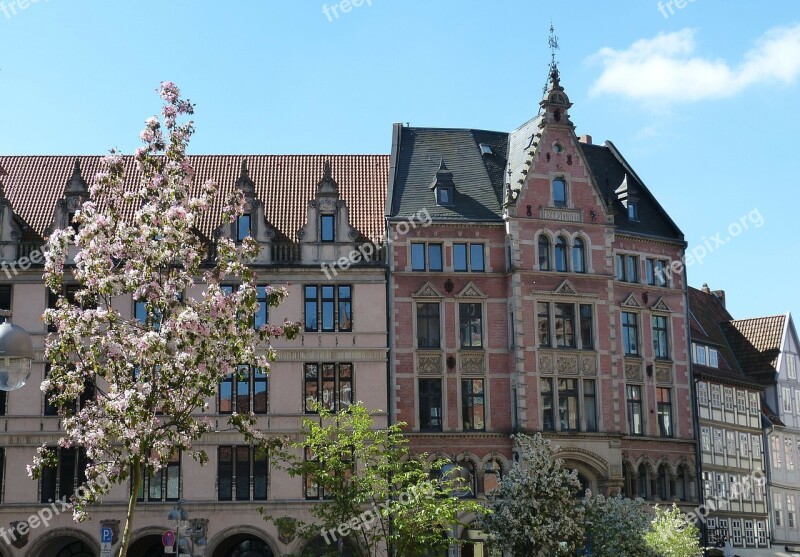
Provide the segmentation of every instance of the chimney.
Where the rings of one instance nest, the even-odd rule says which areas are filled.
[[[709,287],[707,283],[704,283],[702,286],[701,290],[703,293],[710,294],[711,292]]]
[[[711,292],[718,298],[720,302],[724,309],[726,306],[726,302],[725,291],[723,290],[716,290]]]
[[[581,136],[580,135],[579,140],[581,142],[590,145],[592,145],[592,136],[587,134],[585,134]]]

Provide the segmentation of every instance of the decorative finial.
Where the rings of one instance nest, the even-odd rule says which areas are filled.
[[[552,81],[557,82],[559,78],[558,65],[556,58],[556,52],[559,48],[558,38],[555,34],[555,30],[552,21],[549,30],[550,34],[548,42],[551,52],[550,75]]]
[[[332,178],[332,174],[331,163],[329,159],[324,160],[323,176],[323,180],[331,180]]]
[[[80,161],[79,157],[75,157],[73,165],[73,168],[71,176],[67,182],[65,193],[74,194],[81,194],[88,193],[88,190],[86,182],[82,176]]]
[[[243,158],[241,162],[240,169],[240,175],[236,183],[237,188],[238,188],[246,193],[255,193],[255,184],[252,180],[249,175],[249,171],[247,159]]]

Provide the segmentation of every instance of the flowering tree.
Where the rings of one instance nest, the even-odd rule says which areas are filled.
[[[674,503],[671,507],[664,508],[655,506],[655,518],[651,525],[650,531],[644,535],[648,546],[655,554],[661,557],[698,557],[704,553],[700,545],[700,531],[696,525],[687,521],[684,515]]]
[[[326,546],[315,548],[315,556],[336,556],[338,543],[345,543],[352,554],[361,557],[414,557],[444,552],[451,543],[448,533],[467,516],[487,512],[476,500],[457,498],[452,492],[465,489],[460,479],[446,474],[442,477],[438,473],[446,462],[426,463],[423,455],[411,455],[399,423],[386,429],[375,429],[370,411],[358,402],[339,414],[332,414],[318,406],[319,417],[304,419],[302,439],[293,444],[296,451],[282,455],[290,475],[305,478],[307,489],[327,499],[310,510],[317,520],[314,524],[301,524],[302,535],[309,538],[321,536]]]
[[[178,88],[169,81],[160,86],[164,125],[155,116],[148,119],[140,137],[144,144],[134,155],[140,181],[126,180],[123,158],[113,150],[105,160],[105,169],[90,188],[90,199],[73,218],[80,227],[57,230],[49,237],[45,271],[45,282],[54,293],[61,293],[65,275],[73,277],[79,288],[73,299],[60,295],[56,309],[47,310],[44,317],[57,331],[46,339],[46,356],[53,365],[42,387],[63,418],[64,433],[59,445],[84,448],[88,461],[86,479],[106,478],[101,487],[130,480],[131,490],[119,556],[127,556],[138,493],[144,477],[163,468],[175,451],[183,451],[204,464],[207,455],[192,446],[211,426],[202,416],[220,381],[246,364],[266,371],[275,355],[269,339],[296,336],[299,326],[289,323],[253,327],[258,306],[256,275],[247,263],[257,254],[258,244],[250,237],[240,244],[219,237],[213,253],[195,231],[204,212],[208,209],[217,189],[212,181],[196,187],[186,149],[195,125],[183,118],[193,113],[193,104],[181,98]],[[41,447],[28,473],[36,478],[57,459],[53,449]],[[224,221],[230,223],[243,211],[243,198],[239,192],[225,202]],[[86,519],[86,505],[105,493],[95,489],[75,501],[75,520]],[[128,318],[132,298],[146,307],[146,322]],[[268,305],[275,306],[287,295],[284,289],[268,289]],[[253,424],[252,416],[233,415],[232,424],[244,430]],[[197,284],[202,293],[194,297],[183,294]],[[222,281],[239,285],[230,290],[220,287]]]
[[[589,492],[584,500],[586,533],[591,545],[591,555],[598,557],[644,557],[652,555],[645,540],[645,534],[650,528],[651,516],[647,514],[645,502],[640,498],[634,500],[618,496],[609,499],[601,495],[592,496]]]
[[[583,522],[584,510],[575,497],[580,487],[576,472],[565,468],[562,460],[554,457],[556,450],[550,442],[537,433],[534,437],[521,434],[513,437],[520,452],[519,462],[515,463],[508,475],[502,479],[498,487],[488,495],[488,507],[493,512],[483,517],[480,522],[491,538],[492,550],[496,552],[510,551],[513,555],[537,556],[541,552],[549,557],[574,555],[577,548],[582,547],[584,534]]]

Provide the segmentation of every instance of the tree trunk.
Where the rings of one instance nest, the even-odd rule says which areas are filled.
[[[133,521],[136,507],[138,492],[142,482],[142,472],[141,467],[138,463],[134,463],[132,475],[133,483],[129,499],[126,517],[126,521],[122,536],[118,557],[127,557],[127,553],[130,542],[133,529]]]

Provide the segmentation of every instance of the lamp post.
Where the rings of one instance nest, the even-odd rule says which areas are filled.
[[[202,531],[198,531],[188,526],[189,520],[188,514],[181,506],[182,501],[178,501],[173,509],[168,516],[169,523],[174,526],[176,537],[177,557],[204,557],[206,549],[206,540]]]
[[[11,391],[21,388],[27,381],[31,373],[31,365],[33,357],[32,340],[30,334],[21,327],[6,321],[0,325],[0,390]]]

